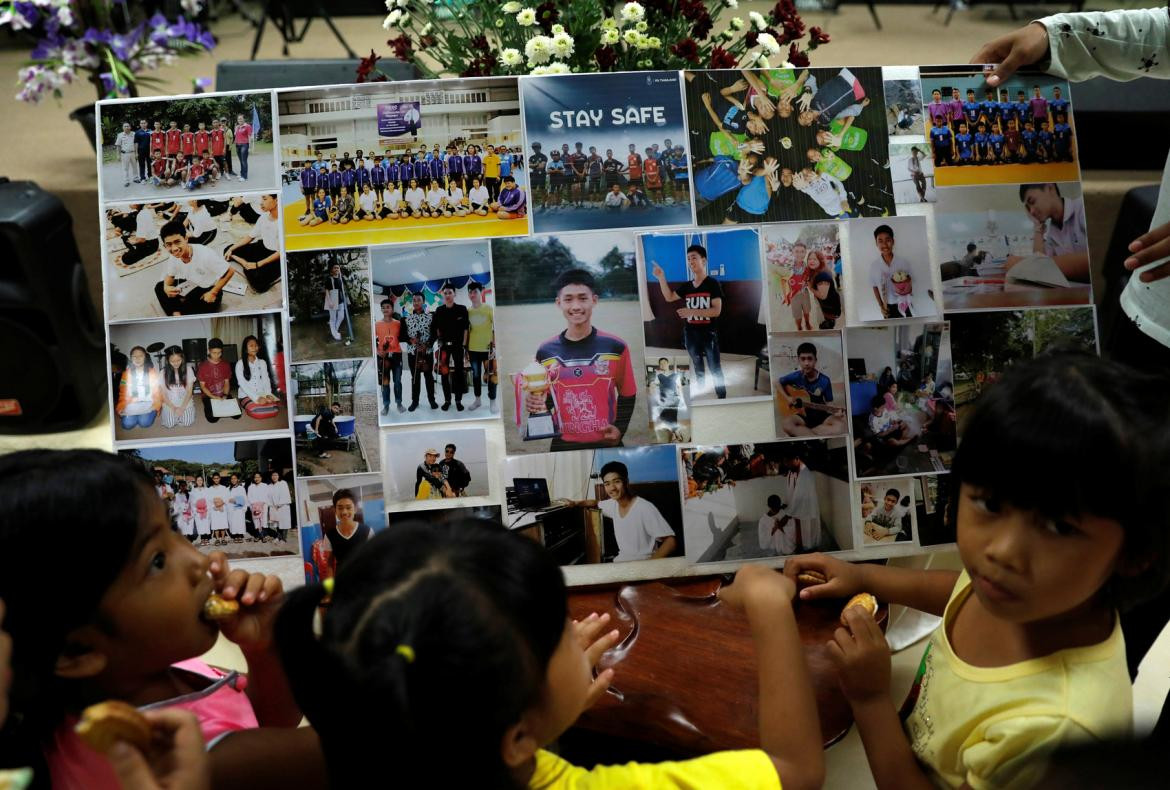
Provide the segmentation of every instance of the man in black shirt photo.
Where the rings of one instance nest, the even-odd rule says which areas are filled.
[[[542,144],[536,141],[532,146],[533,152],[528,158],[530,187],[532,191],[531,198],[533,205],[541,205],[544,200],[544,194],[547,188],[546,181],[546,169],[548,158],[542,151]]]
[[[438,462],[442,476],[456,497],[464,496],[464,492],[471,482],[471,475],[466,466],[459,460],[455,458],[456,444],[447,444],[444,449],[444,458]]]
[[[419,292],[412,295],[412,309],[404,317],[408,343],[408,363],[411,374],[411,403],[408,410],[412,412],[418,409],[421,384],[425,383],[427,397],[431,409],[438,409],[434,394],[434,380],[432,375],[433,359],[431,354],[434,338],[432,323],[434,318],[426,309],[423,295]]]
[[[433,325],[441,356],[446,366],[446,372],[440,370],[442,387],[444,396],[443,411],[449,410],[454,396],[456,411],[463,411],[462,397],[466,388],[466,374],[464,370],[464,362],[470,326],[469,316],[466,306],[454,303],[455,293],[452,283],[446,282],[442,288],[443,303],[434,312]]]
[[[685,305],[675,311],[684,322],[683,342],[691,361],[695,384],[702,388],[708,370],[714,381],[714,389],[718,399],[726,399],[727,392],[722,371],[718,339],[718,319],[722,311],[723,294],[719,283],[708,275],[707,251],[703,245],[693,244],[687,248],[686,257],[690,280],[675,288],[670,286],[660,265],[652,261],[652,273],[658,281],[663,297],[668,304],[683,300]]]

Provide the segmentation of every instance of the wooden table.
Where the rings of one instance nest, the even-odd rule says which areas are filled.
[[[655,582],[583,590],[570,593],[570,615],[579,620],[592,612],[609,613],[622,638],[618,645],[604,655],[599,668],[617,668],[611,692],[578,720],[577,728],[645,745],[655,754],[696,755],[725,749],[758,748],[757,664],[746,615],[721,604],[714,594],[723,582],[722,576],[664,582]],[[798,626],[814,688],[824,745],[828,746],[843,737],[852,723],[851,711],[837,684],[836,674],[825,647],[838,625],[843,600],[795,603]],[[884,628],[887,611],[883,606],[877,615]]]
[[[1048,306],[1087,306],[1092,303],[1092,294],[1090,285],[1075,285],[1065,288],[1047,288],[1022,286],[1009,290],[979,293],[971,292],[967,289],[953,288],[948,289],[944,281],[943,290],[943,297],[946,310],[996,309]]]

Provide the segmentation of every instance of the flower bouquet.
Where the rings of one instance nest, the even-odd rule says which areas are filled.
[[[535,6],[514,0],[480,0],[470,5],[446,5],[428,0],[385,0],[389,13],[382,26],[399,34],[387,41],[397,59],[410,62],[426,77],[549,74],[659,69],[803,67],[809,64],[809,52],[830,40],[818,26],[807,30],[792,0],[781,0],[765,15],[751,11],[747,20],[735,14],[739,0],[646,0],[613,6],[590,0],[547,0]],[[358,66],[358,82],[383,80],[387,77],[376,67],[380,56],[373,52]]]

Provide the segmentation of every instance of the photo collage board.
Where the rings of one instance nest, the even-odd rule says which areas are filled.
[[[777,565],[800,551],[830,551],[855,559],[905,555],[953,545],[947,477],[963,415],[1008,366],[1057,342],[1095,349],[1098,342],[1068,83],[1025,73],[990,91],[978,66],[829,68],[620,73],[393,82],[99,102],[100,212],[114,446],[151,470],[181,532],[202,549],[240,558],[300,556],[307,580],[324,579],[370,534],[408,520],[491,519],[544,544],[575,584],[724,572],[749,559]]]

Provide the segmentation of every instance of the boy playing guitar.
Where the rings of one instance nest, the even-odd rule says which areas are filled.
[[[833,393],[830,378],[817,370],[817,348],[812,342],[803,342],[797,348],[798,369],[780,378],[778,382],[777,405],[781,415],[780,426],[786,436],[835,436],[844,434],[847,428],[844,416],[844,408],[832,405]]]

